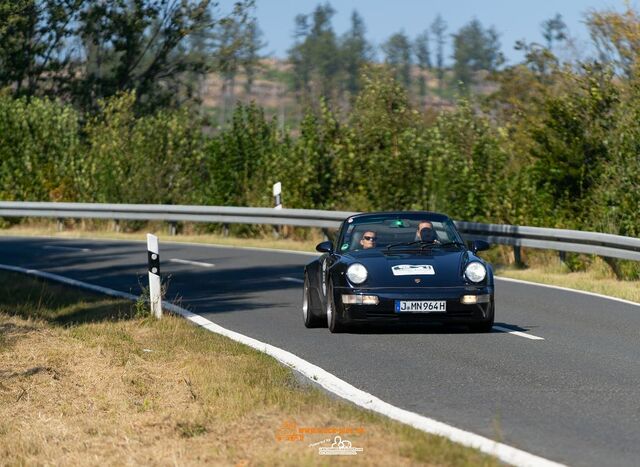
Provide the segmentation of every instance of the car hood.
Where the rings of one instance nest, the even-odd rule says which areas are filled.
[[[345,258],[348,263],[358,262],[364,265],[368,271],[368,278],[363,287],[436,287],[459,286],[466,283],[462,276],[462,272],[467,263],[472,259],[477,259],[467,250],[450,250],[435,249],[419,253],[395,251],[391,253],[378,250],[350,252]]]

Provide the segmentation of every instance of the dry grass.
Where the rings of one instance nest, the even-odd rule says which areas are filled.
[[[640,281],[621,281],[613,277],[604,277],[596,271],[592,270],[576,272],[568,272],[565,268],[558,266],[548,266],[546,267],[538,267],[526,269],[509,269],[503,268],[498,271],[498,275],[511,278],[581,290],[593,292],[609,296],[616,297],[640,303]]]
[[[18,225],[10,228],[0,229],[0,236],[53,236],[61,238],[87,238],[133,240],[146,241],[146,233],[152,233],[160,237],[165,241],[199,243],[220,245],[280,249],[298,251],[315,252],[315,246],[324,239],[322,233],[316,229],[311,229],[307,234],[308,238],[293,240],[286,238],[275,238],[271,233],[255,238],[240,238],[232,236],[224,236],[220,234],[212,234],[198,233],[189,225],[185,232],[174,236],[169,236],[167,226],[162,223],[149,223],[148,229],[143,232],[116,232],[112,229],[98,228],[84,228],[80,225],[75,228],[58,232],[54,223],[37,223],[28,225]]]
[[[588,255],[573,255],[568,257],[568,262],[573,262],[579,270],[573,271],[568,267],[568,263],[561,262],[557,252],[528,249],[523,249],[523,260],[527,265],[525,269],[514,267],[512,249],[508,247],[494,247],[490,252],[490,259],[493,263],[498,265],[496,274],[500,276],[540,283],[593,292],[640,303],[640,280],[619,280],[610,266],[602,258]],[[624,266],[637,266],[629,262]]]
[[[358,465],[498,465],[494,459],[331,398],[315,388],[298,383],[291,371],[263,354],[192,325],[180,318],[168,316],[159,321],[141,316],[141,308],[124,301],[108,299],[0,271],[0,465],[8,465],[298,465],[327,465],[341,462]],[[304,442],[276,441],[276,431],[287,420],[306,427],[364,427],[364,433],[349,436],[354,446],[365,448],[362,453],[348,459],[321,456],[309,444],[325,439],[327,435],[308,435]]]

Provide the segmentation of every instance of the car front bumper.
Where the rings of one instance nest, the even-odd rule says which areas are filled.
[[[339,315],[344,322],[375,322],[379,321],[402,322],[411,322],[476,323],[489,320],[493,313],[494,291],[493,286],[459,286],[461,287],[406,289],[374,288],[364,289],[357,289],[346,287],[338,287],[334,288],[333,302]],[[446,311],[413,313],[407,312],[396,312],[396,304],[397,300],[420,301],[446,301]],[[348,295],[376,296],[379,304],[344,304],[342,298],[343,294]],[[461,303],[464,296],[483,296],[484,303],[468,304]]]

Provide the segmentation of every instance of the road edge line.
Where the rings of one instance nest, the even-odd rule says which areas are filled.
[[[169,302],[163,301],[163,307],[183,317],[191,322],[212,332],[221,335],[271,356],[283,364],[302,374],[328,391],[361,407],[383,415],[427,433],[444,437],[454,442],[477,449],[510,464],[520,466],[562,467],[564,465],[481,436],[392,405],[352,385],[321,368],[285,350],[215,324],[206,318]],[[0,269],[21,273],[38,277],[111,296],[137,301],[139,298],[135,295],[95,285],[47,272],[8,265],[0,264]]]
[[[597,293],[595,292],[587,291],[565,287],[529,281],[501,276],[494,276],[494,278],[502,281],[518,283],[528,285],[532,285],[570,292],[592,296],[599,298],[611,300],[626,304],[640,307],[640,303],[620,298]]]

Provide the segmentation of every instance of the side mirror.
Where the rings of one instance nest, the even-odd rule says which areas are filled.
[[[487,242],[483,240],[475,240],[471,242],[471,251],[475,253],[479,251],[484,251],[489,249],[491,245]]]
[[[332,253],[333,251],[333,246],[331,241],[325,241],[320,243],[316,246],[316,250],[319,252],[324,253]]]

